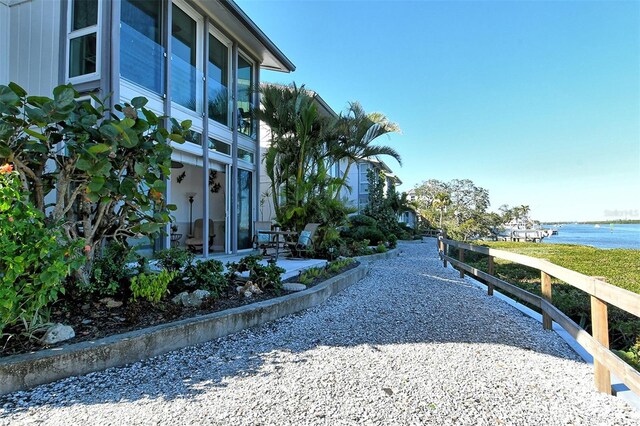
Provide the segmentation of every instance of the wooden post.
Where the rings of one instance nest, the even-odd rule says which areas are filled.
[[[448,250],[448,246],[444,241],[447,237],[446,232],[443,232],[442,235],[443,241],[442,239],[443,255],[446,256],[447,256]],[[446,259],[443,256],[443,264],[444,268],[447,268],[448,263]]]
[[[551,276],[541,270],[541,287],[542,297],[550,303],[552,303],[552,295]],[[543,311],[543,328],[546,330],[552,330],[552,319],[547,312]]]
[[[591,308],[592,330],[593,337],[605,347],[609,349],[608,316],[608,311],[606,303],[594,296],[590,296],[591,300]],[[605,365],[598,361],[594,355],[594,377],[595,385],[598,391],[608,394],[612,394],[610,372]]]
[[[489,256],[488,261],[488,274],[494,276],[494,258],[493,256]],[[488,282],[487,284],[488,288],[488,296],[492,296],[494,291],[494,287],[492,282]]]
[[[459,248],[459,261],[463,263],[464,263],[464,250],[463,248]],[[460,278],[464,278],[464,271],[461,267],[460,270]]]

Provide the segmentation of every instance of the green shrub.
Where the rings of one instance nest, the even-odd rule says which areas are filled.
[[[362,241],[366,239],[375,244],[384,243],[386,239],[385,235],[378,228],[374,227],[359,227],[352,229],[351,234],[352,239],[356,241]]]
[[[159,273],[141,274],[134,276],[131,280],[130,288],[132,292],[132,297],[135,302],[139,298],[143,298],[153,303],[158,303],[167,292],[168,284],[173,280],[177,273],[178,272],[170,272],[164,269]]]
[[[96,258],[93,268],[92,267],[93,279],[89,285],[83,284],[79,284],[81,292],[92,293],[102,296],[112,296],[122,291],[130,281],[132,272],[127,265],[134,260],[135,255],[130,247],[125,243],[113,241],[106,246],[101,255]]]
[[[183,248],[176,247],[176,248],[165,249],[157,252],[155,255],[159,265],[170,272],[177,271],[183,271],[187,267],[192,264],[195,257],[193,253]]]
[[[326,271],[324,267],[313,267],[305,270],[300,273],[299,279],[300,283],[307,285],[313,283],[316,279],[326,277]]]
[[[352,227],[376,227],[378,222],[372,217],[365,215],[354,215],[349,218],[349,221]]]
[[[376,248],[376,252],[379,253],[386,253],[388,251],[387,247],[383,244],[379,244]]]
[[[48,319],[48,307],[65,292],[64,281],[74,269],[78,268],[83,262],[79,243],[71,244],[57,226],[47,226],[44,215],[27,201],[27,195],[23,192],[18,174],[5,165],[0,170],[0,333],[4,333],[8,327],[21,324],[27,333],[31,333],[41,327]]]
[[[369,248],[369,241],[370,240],[366,239],[362,241],[353,241],[349,246],[350,251],[352,256],[363,256],[368,255],[373,253],[372,249]]]
[[[185,269],[185,279],[190,282],[192,286],[202,289],[208,290],[213,298],[218,298],[229,284],[222,272],[224,270],[222,262],[214,259],[209,259],[204,261],[196,262]]]
[[[355,262],[356,261],[352,258],[345,258],[343,259],[339,259],[329,263],[327,266],[327,271],[331,274],[335,274],[337,273],[347,266],[348,266]]]
[[[395,234],[391,234],[388,239],[389,245],[390,248],[394,248],[398,246],[397,245],[398,238]]]
[[[249,272],[249,280],[262,289],[271,288],[279,291],[282,287],[281,274],[287,271],[283,268],[279,267],[274,263],[269,263],[266,267],[258,262],[263,258],[261,256],[251,255],[243,258],[238,262],[230,262],[226,265],[228,270],[227,277],[231,282],[238,280],[238,274],[245,272]]]

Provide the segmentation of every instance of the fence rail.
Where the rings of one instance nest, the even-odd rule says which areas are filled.
[[[448,262],[459,269],[461,278],[466,273],[487,283],[489,296],[493,294],[494,287],[499,288],[541,309],[543,316],[543,328],[550,330],[554,320],[594,357],[595,386],[599,391],[611,394],[611,372],[615,373],[629,389],[640,396],[640,373],[609,350],[607,303],[620,308],[640,318],[640,295],[607,283],[597,278],[587,276],[544,260],[510,252],[470,244],[448,239],[440,235],[438,239],[438,248],[445,268]],[[552,276],[589,294],[591,299],[592,336],[552,304]],[[526,291],[494,276],[494,258],[507,260],[539,270],[541,275],[541,285],[542,297]],[[464,263],[465,250],[489,256],[489,274]],[[448,247],[458,248],[458,260],[448,255]]]

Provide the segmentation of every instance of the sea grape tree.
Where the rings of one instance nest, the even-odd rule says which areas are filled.
[[[76,275],[84,282],[88,281],[95,252],[106,238],[124,242],[128,237],[139,236],[157,237],[170,219],[170,212],[176,206],[167,205],[164,200],[165,180],[170,173],[171,141],[182,143],[190,122],[178,123],[172,119],[170,129],[162,128],[163,119],[145,107],[147,100],[141,97],[132,99],[130,103],[114,106],[114,111],[110,110],[103,100],[91,95],[92,101],[78,99],[79,95],[71,85],[57,86],[53,92],[53,98],[30,96],[18,85],[12,83],[7,86],[0,86],[0,162],[13,164],[34,206],[46,215],[51,226],[59,227],[71,241],[83,241],[86,261]]]

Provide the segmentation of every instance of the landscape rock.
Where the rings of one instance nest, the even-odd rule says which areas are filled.
[[[198,289],[190,293],[186,291],[180,293],[171,300],[176,304],[180,304],[186,307],[197,307],[201,306],[204,299],[210,296],[210,291]]]
[[[117,301],[112,298],[108,297],[102,299],[100,299],[100,302],[106,305],[107,308],[117,308],[122,306],[124,302],[120,301]]]
[[[71,339],[75,337],[75,332],[72,327],[59,323],[49,328],[42,339],[42,343],[50,345],[62,342]]]
[[[237,285],[236,290],[239,294],[243,294],[245,298],[250,298],[255,294],[262,294],[263,292],[260,288],[251,281],[247,281],[245,285],[243,286],[238,286]]]
[[[296,292],[306,290],[306,285],[299,283],[283,283],[283,290],[292,292]]]

